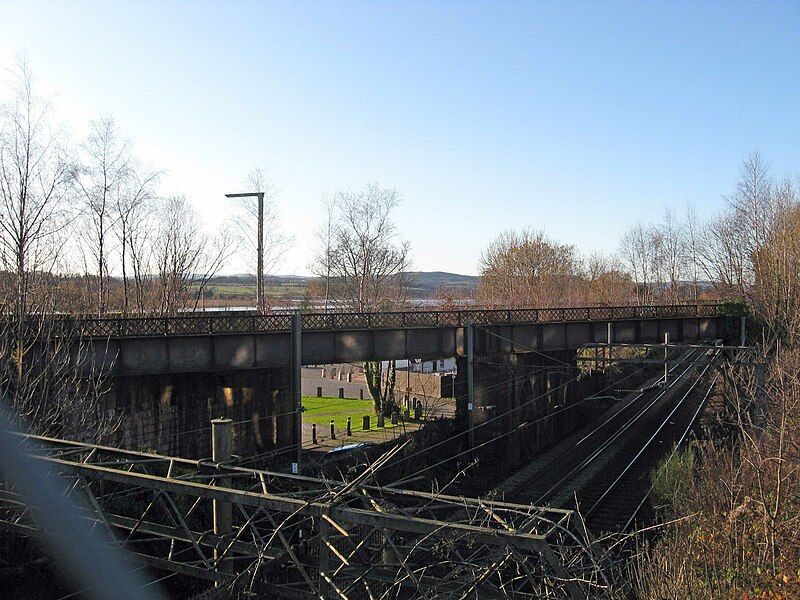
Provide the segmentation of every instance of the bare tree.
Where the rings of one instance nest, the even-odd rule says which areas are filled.
[[[776,215],[772,197],[774,185],[769,173],[769,167],[761,157],[760,153],[757,149],[743,161],[736,191],[728,200],[739,221],[745,228],[746,250],[751,256],[769,240],[771,226]]]
[[[756,277],[753,259],[764,246],[768,243],[779,208],[775,201],[774,184],[769,174],[769,169],[757,151],[752,153],[743,161],[735,192],[727,197],[728,209],[707,223],[698,244],[698,267],[713,283],[723,296],[746,296]]]
[[[358,192],[338,192],[334,198],[336,216],[332,229],[332,243],[328,252],[319,253],[312,267],[318,276],[331,278],[331,295],[340,303],[357,312],[362,312],[399,305],[405,303],[409,250],[408,243],[400,240],[390,213],[399,205],[400,195],[395,191],[372,183]]]
[[[700,291],[699,286],[700,258],[700,250],[701,244],[699,226],[695,208],[693,204],[687,203],[686,209],[685,226],[685,247],[688,272],[690,276],[692,284],[692,290],[691,299],[695,302],[699,302]]]
[[[586,280],[586,290],[583,295],[583,302],[588,305],[615,305],[632,303],[636,297],[636,290],[630,274],[626,272],[616,257],[594,253],[584,260],[584,276]]]
[[[679,221],[672,210],[667,207],[664,214],[664,218],[659,230],[660,235],[656,236],[661,241],[657,247],[660,252],[656,259],[658,264],[657,271],[661,273],[661,282],[665,287],[664,291],[669,301],[676,304],[681,301],[682,282],[687,268],[687,252],[686,235],[684,224]]]
[[[686,219],[679,219],[670,208],[666,208],[661,222],[644,224],[640,222],[629,229],[622,238],[619,253],[636,285],[638,304],[647,304],[658,302],[680,303],[692,292],[687,286],[687,281],[692,279],[692,258],[697,249],[695,234],[696,222],[688,222],[693,213],[688,213]]]
[[[216,274],[235,250],[235,243],[227,227],[223,227],[217,236],[209,238],[203,232],[198,218],[185,196],[171,196],[164,201],[159,212],[160,227],[154,244],[155,288],[155,309],[161,315],[173,315],[188,308],[196,309],[209,280]]]
[[[771,190],[768,212],[769,225],[766,231],[766,236],[752,256],[753,283],[748,288],[747,298],[751,307],[758,318],[766,324],[771,336],[769,343],[779,340],[784,344],[793,345],[800,335],[800,256],[800,197],[795,182],[787,178]]]
[[[396,307],[404,304],[407,297],[407,274],[409,263],[409,244],[400,239],[391,216],[401,199],[397,191],[382,187],[376,183],[370,183],[364,189],[357,191],[339,191],[333,198],[329,213],[334,215],[330,229],[330,243],[319,250],[312,268],[315,274],[330,281],[329,294],[338,304],[358,312]],[[394,407],[395,364],[390,360],[385,375],[380,362],[365,363],[365,374],[376,411],[388,414]]]
[[[717,290],[723,297],[734,295],[741,297],[746,291],[746,266],[749,259],[743,233],[735,214],[728,212],[720,215],[706,224],[698,244],[698,266],[700,271],[713,283]]]
[[[579,299],[582,276],[582,263],[574,246],[559,243],[550,239],[541,231],[525,229],[520,231],[508,230],[500,234],[481,255],[479,297],[483,303],[506,306],[570,306]]]
[[[55,315],[66,306],[59,269],[64,265],[63,249],[72,216],[67,202],[76,170],[68,157],[64,135],[52,125],[50,106],[34,93],[32,75],[23,61],[16,71],[11,100],[0,107],[0,260],[4,271],[11,274],[11,287],[5,290],[3,302],[12,309],[13,319],[4,321],[0,327],[0,396],[10,400],[16,414],[31,430],[48,435],[60,435],[80,439],[95,440],[112,429],[111,420],[99,401],[104,391],[102,372],[86,380],[79,375],[75,365],[85,359],[85,347],[76,332],[63,329],[61,319]]]
[[[317,270],[321,277],[324,277],[324,311],[328,313],[331,294],[332,254],[335,231],[335,215],[336,203],[335,198],[325,192],[322,197],[322,208],[324,212],[324,220],[322,226],[317,230],[316,235],[318,242],[318,255]]]
[[[82,210],[90,235],[84,235],[81,239],[85,240],[95,269],[94,278],[87,273],[87,284],[96,281],[97,302],[96,306],[98,314],[105,314],[109,301],[108,295],[110,244],[113,229],[116,220],[114,199],[120,195],[120,188],[127,176],[130,160],[130,155],[127,141],[120,139],[118,129],[111,117],[103,117],[97,121],[90,122],[90,132],[86,140],[81,146],[83,161],[74,180],[82,206]]]
[[[144,308],[144,289],[145,281],[142,276],[142,264],[144,260],[143,240],[147,237],[148,229],[147,225],[148,217],[156,199],[155,187],[161,175],[159,171],[143,171],[135,160],[131,159],[119,185],[115,189],[114,198],[115,234],[117,239],[123,285],[123,313],[128,314],[130,307],[130,287],[129,276],[132,268],[136,303],[141,313]]]
[[[620,254],[631,274],[636,285],[637,295],[637,301],[640,305],[650,303],[652,298],[652,287],[656,276],[654,272],[656,244],[654,242],[651,228],[641,223],[637,223],[634,227],[628,230],[621,240]]]
[[[63,136],[50,122],[51,113],[49,104],[36,96],[33,90],[32,75],[24,62],[20,61],[16,73],[11,100],[0,108],[0,248],[0,256],[4,269],[13,274],[12,296],[6,299],[13,307],[16,324],[16,356],[18,375],[22,376],[23,357],[25,352],[24,333],[24,322],[34,303],[49,295],[46,289],[37,289],[37,284],[47,289],[52,279],[47,276],[58,258],[61,247],[59,235],[70,220],[64,201],[75,172],[65,150]]]

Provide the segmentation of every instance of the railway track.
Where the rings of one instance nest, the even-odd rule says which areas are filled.
[[[606,469],[581,490],[577,497],[587,524],[595,531],[619,531],[626,530],[643,509],[645,497],[652,488],[651,482],[652,472],[658,463],[675,445],[685,439],[700,413],[714,385],[713,380],[703,395],[696,394],[711,366],[707,364],[653,433],[643,441],[637,440],[624,448]]]
[[[505,488],[505,497],[513,501],[571,507],[577,503],[590,528],[595,531],[618,530],[629,524],[635,514],[641,510],[643,497],[649,492],[651,469],[676,441],[685,437],[697,417],[708,394],[698,401],[696,391],[716,356],[713,347],[689,349],[669,371],[669,385],[665,387],[651,384],[625,398],[619,408],[598,424],[593,424],[545,456],[534,468]]]

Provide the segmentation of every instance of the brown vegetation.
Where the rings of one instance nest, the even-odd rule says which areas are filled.
[[[760,329],[750,340],[758,346],[755,360],[767,363],[765,385],[759,385],[751,366],[730,366],[719,389],[728,409],[717,431],[728,433],[694,445],[691,459],[663,466],[653,477],[666,477],[675,484],[671,487],[661,485],[661,518],[669,524],[654,543],[643,546],[632,568],[632,584],[637,597],[650,599],[673,598],[791,598],[800,596],[800,374],[800,346],[798,340],[800,312],[796,297],[800,261],[798,197],[790,180],[775,184],[757,153],[746,160],[736,193],[730,198],[730,208],[709,229],[701,260],[703,269],[720,277],[717,282],[727,293],[744,295]],[[668,475],[677,468],[683,473]]]
[[[629,304],[635,295],[634,284],[630,277],[614,259],[596,255],[583,259],[574,246],[558,243],[548,238],[543,232],[526,229],[520,231],[509,230],[504,232],[481,254],[481,277],[478,292],[479,303],[490,306],[537,307],[555,307],[622,304]]]

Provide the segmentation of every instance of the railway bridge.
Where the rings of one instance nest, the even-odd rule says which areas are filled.
[[[405,462],[408,439],[390,448],[353,479],[341,481],[232,465],[224,442],[222,454],[208,461],[28,435],[12,443],[0,436],[13,467],[11,479],[22,483],[0,492],[0,529],[31,536],[39,527],[55,537],[64,533],[41,517],[41,502],[59,502],[64,492],[33,495],[29,472],[43,480],[56,471],[67,477],[71,492],[89,501],[70,518],[107,531],[143,565],[177,574],[223,585],[237,581],[260,593],[283,597],[346,597],[351,589],[373,595],[370,585],[401,597],[439,597],[536,598],[548,593],[579,599],[609,583],[585,525],[597,532],[612,524],[624,532],[646,501],[651,468],[660,441],[685,440],[713,387],[693,401],[692,396],[725,348],[703,342],[732,337],[731,320],[718,305],[485,311],[439,311],[360,314],[194,315],[170,319],[82,319],[61,322],[61,334],[79,342],[75,361],[89,376],[100,368],[112,376],[114,402],[128,394],[141,399],[149,381],[161,381],[158,402],[175,407],[197,404],[197,381],[227,382],[207,404],[214,417],[243,405],[259,415],[263,409],[274,427],[286,426],[294,436],[301,412],[296,411],[298,365],[317,362],[455,356],[459,360],[458,388],[473,387],[473,425],[497,423],[506,433],[482,426],[483,445],[504,438],[503,459],[513,463],[512,451],[546,442],[546,435],[566,437],[564,446],[551,449],[502,484],[493,500],[405,489],[409,476],[381,485],[377,472]],[[590,348],[619,349],[657,345],[667,333],[675,343],[673,359],[665,351],[663,382],[647,384],[583,429],[576,408],[595,398],[578,400],[577,353]],[[289,381],[288,389],[272,388],[272,404],[246,390],[253,376]],[[563,498],[569,493],[585,511],[579,520]],[[245,435],[262,436],[258,415]],[[217,421],[214,428],[230,430],[230,421]],[[17,455],[24,446],[28,465]],[[127,502],[134,495],[150,502]],[[235,396],[223,391],[239,385]],[[136,364],[136,352],[147,365]],[[645,356],[641,364],[658,363]]]
[[[525,410],[513,411],[513,420],[545,415],[555,407],[567,405],[575,398],[576,353],[583,345],[602,343],[659,343],[667,332],[676,343],[725,337],[727,320],[722,305],[692,305],[426,311],[250,314],[196,313],[171,317],[71,318],[60,322],[61,333],[77,338],[74,363],[87,378],[102,373],[111,382],[107,408],[122,416],[122,425],[111,443],[130,448],[145,448],[187,456],[209,456],[208,437],[191,434],[214,417],[227,416],[242,424],[234,438],[235,452],[242,455],[295,446],[301,441],[301,413],[299,409],[299,365],[406,359],[457,358],[456,394],[463,414],[467,387],[467,331],[472,331],[474,402],[471,415],[475,426],[492,419],[493,410],[525,405]],[[534,435],[543,442],[559,434],[564,420],[575,420],[573,414],[545,425]],[[514,426],[515,422],[498,421],[481,429],[486,436],[496,435],[496,429]]]

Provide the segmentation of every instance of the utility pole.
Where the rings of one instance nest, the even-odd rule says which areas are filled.
[[[229,464],[232,456],[232,448],[231,431],[232,419],[221,418],[212,420],[212,460],[217,466]],[[224,550],[224,546],[227,542],[227,538],[232,532],[232,506],[230,502],[226,502],[214,499],[213,504],[213,532],[221,538],[214,550],[214,561],[219,561]],[[220,572],[231,572],[232,563],[223,559],[222,564],[217,562],[216,567]],[[217,486],[229,488],[231,484],[230,477],[219,477],[215,479]]]
[[[301,311],[297,310],[292,314],[292,376],[291,387],[294,433],[293,439],[296,449],[296,461],[292,466],[292,473],[299,473],[302,451],[302,403],[301,388],[302,350],[301,336],[302,326],[302,316]]]
[[[474,330],[472,321],[467,321],[465,329],[465,340],[467,359],[467,407],[469,447],[474,448],[474,421],[473,417],[474,403],[474,382],[473,378],[474,352]]]
[[[250,193],[238,193],[224,194],[228,198],[242,198],[253,197],[257,198],[257,292],[257,307],[260,313],[264,313],[266,309],[265,295],[264,290],[264,269],[263,258],[264,250],[263,246],[264,212],[264,192],[254,192]]]
[[[669,385],[669,380],[668,382],[669,375],[668,352],[670,337],[669,332],[665,332],[664,337],[664,384],[666,389]]]
[[[745,348],[746,344],[746,317],[741,315],[740,320],[740,346]]]

